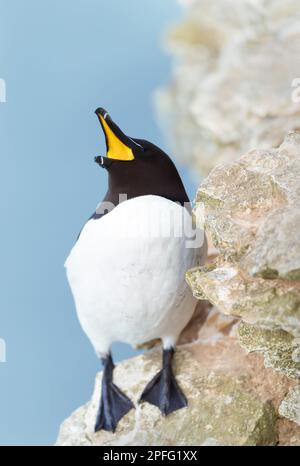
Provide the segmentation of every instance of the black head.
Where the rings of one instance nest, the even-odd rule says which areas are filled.
[[[99,156],[94,159],[99,165],[107,170],[109,175],[109,186],[108,197],[113,202],[117,202],[117,197],[121,194],[127,194],[128,198],[151,194],[161,196],[182,204],[189,201],[182,182],[177,170],[174,164],[167,154],[153,144],[145,140],[132,138],[124,134],[118,126],[113,122],[108,113],[102,108],[98,108],[95,112],[99,120],[105,135],[107,152],[105,156]]]

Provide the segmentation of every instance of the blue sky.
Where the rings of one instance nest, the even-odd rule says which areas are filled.
[[[93,111],[98,106],[106,107],[127,134],[148,139],[167,149],[155,120],[151,99],[154,89],[166,81],[170,74],[170,59],[162,52],[161,39],[167,25],[178,18],[181,12],[174,0],[154,0],[148,2],[137,0],[42,0],[0,0],[0,77],[6,81],[7,103],[0,103],[1,198],[1,253],[0,338],[4,338],[7,346],[7,363],[0,363],[0,444],[52,444],[56,438],[59,424],[76,408],[90,398],[95,374],[100,365],[89,342],[78,324],[72,299],[66,280],[63,264],[81,227],[106,191],[106,175],[93,162],[93,157],[104,152],[104,139]],[[117,343],[114,353],[117,361],[134,354],[130,348]],[[188,190],[193,196],[194,187],[188,183]]]

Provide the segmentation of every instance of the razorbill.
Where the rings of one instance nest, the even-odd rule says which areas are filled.
[[[205,256],[205,243],[194,244],[195,231],[193,227],[188,196],[175,166],[167,154],[149,141],[127,137],[113,121],[104,109],[95,110],[105,135],[107,155],[94,158],[96,162],[108,172],[108,193],[83,228],[65,263],[69,283],[73,294],[79,320],[83,329],[103,363],[102,385],[99,408],[95,424],[95,432],[102,429],[114,432],[119,421],[135,405],[113,382],[114,365],[110,349],[113,342],[120,341],[136,346],[157,338],[162,340],[162,370],[148,383],[140,397],[140,402],[148,402],[158,407],[164,415],[186,406],[187,400],[173,375],[172,360],[175,346],[180,333],[192,316],[196,302],[185,281],[185,271],[194,266]]]

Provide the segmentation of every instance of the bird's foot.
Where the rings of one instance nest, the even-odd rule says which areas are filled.
[[[107,396],[102,398],[97,416],[95,427],[95,432],[102,430],[102,429],[108,431],[115,432],[117,425],[121,418],[127,414],[134,406],[130,399],[115,385],[111,383],[107,388],[106,392]]]
[[[141,402],[145,401],[158,407],[161,411],[163,415],[167,415],[172,412],[187,406],[187,400],[179,386],[173,373],[171,364],[174,351],[173,349],[168,349],[163,351],[163,367],[146,386],[139,400]]]
[[[111,355],[108,355],[108,357],[104,359],[104,369],[102,381],[102,388],[100,405],[97,416],[95,427],[95,432],[102,430],[102,429],[108,431],[115,432],[117,425],[121,418],[125,416],[134,406],[132,402],[116,385],[112,383],[112,374],[114,366],[112,360]]]

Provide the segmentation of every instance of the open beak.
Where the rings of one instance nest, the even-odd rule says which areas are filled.
[[[95,160],[101,165],[105,165],[105,159],[124,161],[132,161],[135,157],[133,152],[133,148],[138,145],[130,138],[123,133],[120,129],[112,120],[109,115],[107,111],[102,108],[98,108],[95,112],[99,120],[105,136],[107,153],[106,157],[96,157]]]

